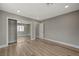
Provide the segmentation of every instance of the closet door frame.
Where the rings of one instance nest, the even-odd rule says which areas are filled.
[[[21,19],[10,17],[6,17],[6,45],[7,47],[9,42],[8,41],[9,38],[8,37],[8,19],[13,19],[19,21],[17,20],[21,20]],[[29,22],[30,26],[30,32],[31,40],[33,40],[33,37],[32,39],[33,35],[32,35],[33,33],[32,29],[33,31],[32,26],[33,25],[32,22]]]

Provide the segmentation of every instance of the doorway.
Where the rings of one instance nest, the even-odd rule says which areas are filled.
[[[29,40],[31,40],[31,33],[30,28],[31,30],[31,25],[29,24],[21,23],[17,23],[17,41],[18,43],[23,42]]]
[[[32,33],[33,33],[32,30],[32,24],[28,22],[27,24],[25,21],[25,23],[21,21],[22,22],[18,23],[18,20],[10,19],[9,17],[8,22],[8,44],[13,43],[18,43],[19,41],[23,41],[21,39],[27,40],[27,39],[31,40],[33,36]],[[19,38],[19,39],[18,40],[18,38]]]

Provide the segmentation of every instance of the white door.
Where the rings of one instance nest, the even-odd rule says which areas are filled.
[[[41,23],[39,25],[39,37],[40,39],[44,39],[44,25],[45,24]]]

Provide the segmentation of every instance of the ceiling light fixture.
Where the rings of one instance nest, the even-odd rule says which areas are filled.
[[[53,3],[46,3],[46,5],[53,5]]]
[[[17,10],[18,13],[22,11],[18,10]]]
[[[66,5],[65,8],[68,8],[70,6]]]

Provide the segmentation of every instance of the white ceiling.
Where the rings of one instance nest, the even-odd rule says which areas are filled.
[[[54,17],[59,15],[63,14],[77,10],[79,10],[79,3],[54,3],[50,5],[48,5],[45,3],[0,3],[0,9],[8,12],[16,14],[27,17],[32,18],[36,20],[40,20],[38,21],[44,20],[48,18]],[[17,13],[17,10],[20,10],[22,12]],[[69,7],[67,8],[64,7],[67,5],[69,5]]]

